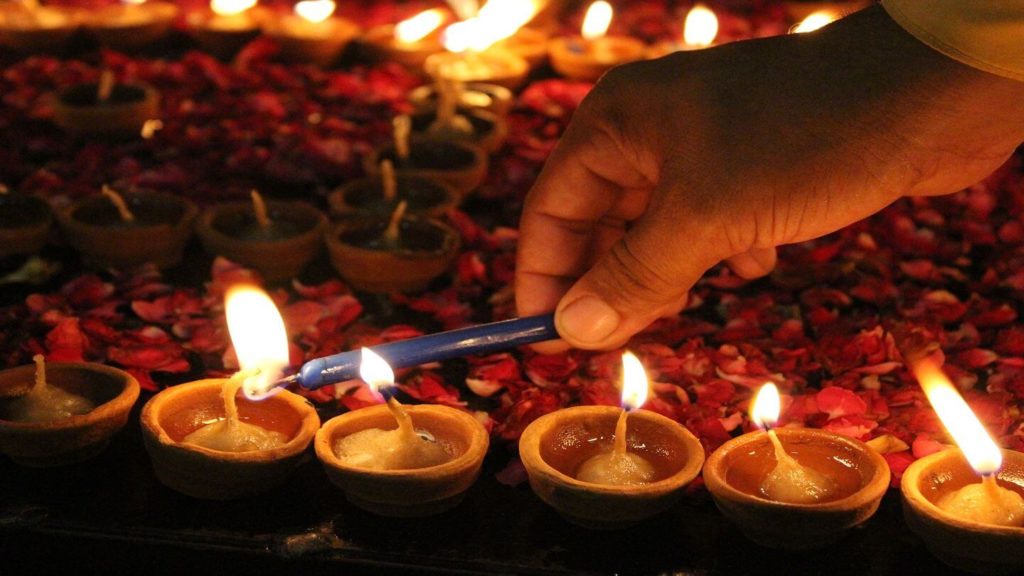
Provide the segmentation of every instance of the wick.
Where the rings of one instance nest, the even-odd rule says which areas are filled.
[[[450,78],[437,77],[438,106],[434,121],[430,125],[427,130],[429,134],[443,138],[459,138],[473,135],[473,127],[468,118],[457,113],[457,105],[461,98],[462,84]]]
[[[404,442],[410,442],[418,436],[415,431],[411,418],[400,403],[393,396],[387,400],[388,408],[397,422],[400,435],[402,436]]]
[[[627,444],[626,439],[628,411],[623,408],[617,421],[614,434],[614,441],[612,453],[616,459],[624,457],[627,452]]]
[[[260,193],[254,189],[250,193],[256,219],[259,226],[263,231],[269,228],[271,224],[266,205]]]
[[[458,100],[457,96],[458,92],[455,81],[450,79],[438,76],[437,80],[438,104],[436,122],[442,124],[446,124],[450,122],[455,114]]]
[[[388,246],[393,248],[397,248],[399,244],[400,234],[400,224],[403,218],[407,208],[407,201],[400,202],[391,216],[388,226],[384,234],[385,241]]]
[[[224,403],[227,425],[230,427],[236,427],[239,421],[236,396],[238,392],[242,387],[247,379],[260,373],[258,369],[241,370],[233,375],[223,384],[221,392],[222,399]]]
[[[776,457],[777,465],[785,461],[787,464],[794,465],[798,465],[794,458],[786,452],[774,429],[768,429],[767,433],[769,438],[773,445]]]
[[[992,496],[996,496],[998,492],[1001,488],[998,484],[995,473],[988,474],[984,474],[982,477],[982,484]]]
[[[37,354],[32,357],[35,364],[35,377],[32,389],[33,392],[43,390],[46,386],[46,376],[45,357],[41,354]]]
[[[123,222],[134,222],[136,217],[128,207],[124,199],[119,193],[108,186],[104,185],[101,190],[101,193],[109,199],[117,210]]]
[[[380,171],[384,198],[387,204],[393,203],[397,196],[397,182],[393,163],[389,160],[382,160],[380,167]]]
[[[115,83],[113,72],[109,69],[104,69],[100,77],[97,88],[97,102],[101,104],[105,103],[111,96]]]
[[[411,118],[407,115],[401,115],[394,118],[393,123],[393,134],[397,156],[403,162],[407,160],[410,154],[409,140],[409,136],[411,132]]]

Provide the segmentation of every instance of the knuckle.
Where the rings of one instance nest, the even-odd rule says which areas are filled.
[[[624,239],[613,247],[608,254],[609,258],[601,283],[608,293],[613,304],[625,308],[651,308],[651,305],[659,305],[671,299],[684,289],[670,280],[666,274],[653,266],[629,247],[628,239]]]

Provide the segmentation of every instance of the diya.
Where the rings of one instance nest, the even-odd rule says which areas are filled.
[[[142,83],[117,83],[109,71],[104,71],[98,82],[76,85],[57,92],[53,105],[53,120],[59,127],[74,134],[95,137],[139,137],[146,122],[159,116],[160,110],[160,98],[158,92],[150,86]]]
[[[264,201],[257,191],[252,191],[251,203],[241,202],[223,203],[209,207],[200,216],[195,229],[206,251],[212,255],[221,255],[233,261],[258,270],[268,282],[278,282],[296,277],[321,249],[323,234],[328,222],[320,210],[307,203],[299,201]]]
[[[53,216],[50,204],[45,200],[34,195],[11,193],[0,187],[0,259],[13,256],[32,255],[38,253],[46,243],[52,226]]]
[[[24,53],[58,52],[64,49],[77,31],[81,22],[82,12],[73,8],[57,6],[41,6],[35,1],[29,2],[10,2],[0,6],[0,45],[4,45]]]
[[[525,80],[530,68],[526,60],[508,49],[499,47],[492,47],[482,51],[468,51],[464,53],[442,52],[429,56],[424,63],[424,69],[430,76],[464,83],[479,82],[499,85],[512,90],[519,88]]]
[[[397,207],[399,202],[407,201],[407,213],[431,217],[441,216],[458,204],[459,196],[443,183],[415,176],[396,175],[391,161],[384,160],[377,177],[368,177],[351,181],[331,193],[327,198],[331,215],[341,217],[370,214],[382,217],[390,216]]]
[[[824,546],[835,541],[847,530],[864,522],[874,514],[889,485],[890,471],[884,459],[862,442],[819,429],[773,428],[742,435],[725,443],[709,457],[704,467],[704,480],[718,508],[751,540],[766,547],[797,550]],[[780,402],[775,384],[765,384],[758,393],[751,410],[751,419],[760,426],[769,427],[778,419]]]
[[[179,10],[176,5],[166,2],[139,0],[124,0],[120,3],[106,6],[87,13],[84,17],[85,28],[104,45],[116,50],[125,51],[134,51],[153,44],[163,39],[168,33],[174,21],[178,16]]]
[[[535,494],[573,524],[596,529],[617,529],[637,523],[667,509],[678,501],[685,486],[697,476],[704,461],[704,451],[696,437],[678,423],[656,413],[638,409],[646,400],[648,382],[642,366],[633,354],[627,353],[623,355],[623,409],[607,406],[581,406],[555,411],[535,420],[524,430],[519,443],[520,456]]]
[[[185,16],[189,35],[205,51],[223,59],[230,58],[244,46],[259,35],[261,22],[267,17],[266,12],[256,5],[257,0],[210,0],[209,8],[190,12]]]
[[[508,128],[504,119],[490,112],[471,108],[461,108],[457,105],[461,99],[459,87],[444,79],[439,79],[437,83],[438,91],[437,108],[432,111],[423,111],[410,115],[412,136],[424,137],[439,141],[462,141],[470,143],[489,153],[498,151],[507,139]]]
[[[97,455],[108,445],[110,438],[126,424],[129,413],[140,392],[139,384],[130,374],[112,367],[87,362],[59,362],[45,363],[41,355],[36,355],[34,366],[21,366],[0,372],[0,451],[23,466],[44,467],[77,463]]]
[[[369,59],[384,62],[395,62],[411,69],[418,70],[422,69],[427,58],[432,55],[444,51],[440,38],[440,28],[448,18],[448,12],[434,7],[393,25],[384,25],[371,28],[360,38],[361,49]]]
[[[583,22],[580,36],[554,38],[549,44],[549,55],[552,67],[561,75],[578,80],[595,81],[612,67],[643,59],[646,53],[646,47],[642,42],[631,37],[606,35],[607,30],[611,22],[613,13],[611,6],[603,0],[596,0],[588,9]]]
[[[696,50],[709,47],[713,44],[718,32],[718,21],[714,11],[702,4],[695,4],[688,12],[684,21],[682,43],[675,41],[662,42],[648,48],[648,58],[656,58],[680,51]]]
[[[351,41],[359,35],[360,29],[355,23],[342,18],[333,16],[336,6],[332,0],[302,0],[294,5],[294,12],[277,17],[264,19],[262,31],[279,45],[281,58],[292,62],[311,63],[323,67],[327,67],[334,63]]]
[[[409,517],[432,515],[449,509],[461,502],[465,492],[476,480],[489,444],[487,431],[480,422],[469,413],[449,407],[437,405],[402,406],[392,397],[384,404],[352,411],[330,420],[316,434],[315,450],[331,482],[342,489],[351,503],[370,512],[384,516]],[[364,347],[360,371],[362,379],[379,395],[381,389],[394,385],[394,374],[384,359]]]
[[[528,27],[523,27],[510,37],[495,44],[496,47],[510,51],[526,61],[531,70],[536,70],[544,66],[547,62],[549,37],[547,33],[539,29]]]
[[[462,109],[479,109],[488,111],[500,116],[505,116],[512,104],[513,96],[510,90],[504,87],[492,84],[480,83],[470,83],[461,85],[457,91],[457,106]],[[438,108],[439,93],[436,82],[421,86],[410,91],[408,98],[410,102],[417,111],[425,111],[434,110]]]

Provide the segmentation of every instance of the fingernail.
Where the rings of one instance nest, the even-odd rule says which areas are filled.
[[[588,295],[580,298],[569,304],[561,310],[558,316],[558,326],[563,336],[584,343],[599,343],[613,333],[620,323],[619,313],[605,302],[597,297]]]

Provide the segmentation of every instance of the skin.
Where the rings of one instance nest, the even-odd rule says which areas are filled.
[[[735,43],[615,68],[601,79],[582,104],[525,201],[516,275],[517,307],[522,316],[554,311],[562,341],[540,345],[540,351],[555,352],[566,348],[603,349],[616,348],[659,317],[676,314],[685,306],[688,290],[705,271],[724,260],[741,277],[756,278],[773,270],[777,246],[822,236],[873,214],[900,197],[952,193],[980,180],[1001,165],[1024,139],[1024,83],[989,74],[952,60],[910,36],[879,7],[869,8],[813,33]]]

